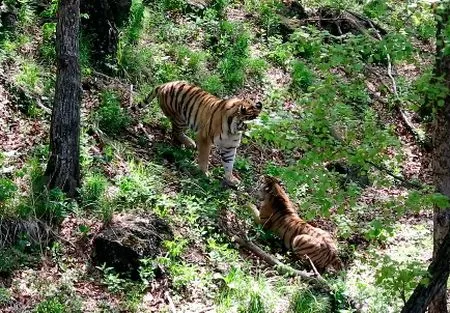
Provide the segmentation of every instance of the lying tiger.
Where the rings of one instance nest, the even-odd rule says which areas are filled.
[[[253,120],[260,114],[262,107],[261,102],[253,103],[247,100],[234,98],[224,100],[216,97],[204,91],[200,88],[183,81],[174,81],[159,86],[143,101],[148,104],[157,96],[162,110],[171,122],[173,139],[189,148],[195,148],[198,144],[198,163],[201,170],[206,174],[208,173],[209,154],[213,143],[218,147],[225,173],[225,182],[233,187],[240,182],[232,173],[237,148],[240,144],[242,133],[246,128],[245,121]],[[197,144],[184,133],[189,127],[197,133]]]
[[[342,263],[339,258],[335,244],[330,234],[323,230],[312,226],[308,224],[299,217],[297,212],[292,203],[276,178],[268,176],[265,176],[258,192],[261,201],[259,211],[255,206],[251,207],[256,223],[262,224],[264,229],[270,230],[277,234],[283,240],[286,247],[293,250],[294,254],[300,259],[305,260],[307,255],[320,273],[332,266],[336,271],[342,270]]]

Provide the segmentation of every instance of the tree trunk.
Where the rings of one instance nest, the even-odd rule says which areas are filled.
[[[66,192],[70,197],[74,197],[80,184],[80,165],[79,161],[80,149],[79,145],[80,131],[80,106],[82,90],[81,89],[81,78],[79,60],[79,19],[80,15],[79,6],[79,0],[60,0],[59,2],[56,38],[57,68],[57,75],[54,102],[51,121],[50,138],[50,156],[45,175],[48,179],[48,186],[51,188],[57,187]]]
[[[450,98],[448,91],[443,104],[440,108],[437,102],[433,107],[437,108],[437,112],[433,127],[434,131],[433,138],[433,157],[432,161],[434,181],[437,191],[449,197],[450,197]],[[445,29],[449,27],[450,3],[445,0],[436,11],[437,25],[436,48],[436,56],[435,77],[438,78],[442,77],[444,86],[450,89],[450,56],[446,50],[450,48],[446,45],[447,37]],[[433,258],[436,260],[439,247],[449,231],[450,219],[450,208],[442,209],[435,206],[434,215],[434,245]],[[447,313],[447,292],[445,283],[436,293],[429,306],[429,313]],[[444,277],[448,280],[448,267]]]
[[[446,30],[449,26],[450,2],[445,0],[436,11],[437,26],[436,45],[436,61],[433,80],[436,88],[448,88],[445,97],[429,99],[432,107],[436,109],[436,114],[433,123],[433,151],[432,162],[434,183],[438,192],[450,198],[450,91],[450,55],[447,51],[450,47],[446,45]],[[434,238],[433,261],[428,268],[429,282],[419,284],[403,309],[401,313],[424,313],[428,305],[428,313],[447,313],[447,282],[450,270],[450,208],[444,208],[434,207]],[[442,105],[440,100],[444,100]]]

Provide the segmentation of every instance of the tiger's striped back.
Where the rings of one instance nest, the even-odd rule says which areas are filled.
[[[328,232],[310,225],[300,218],[296,210],[278,181],[275,178],[267,176],[260,190],[260,196],[262,201],[259,213],[260,221],[264,228],[272,231],[278,235],[283,241],[286,247],[293,250],[294,254],[301,259],[305,259],[306,255],[311,260],[320,272],[330,266],[337,270],[342,270],[342,264],[338,256],[338,252],[332,236]]]

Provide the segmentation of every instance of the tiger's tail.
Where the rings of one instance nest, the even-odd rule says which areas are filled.
[[[150,104],[154,99],[157,95],[159,91],[160,87],[161,86],[158,86],[152,90],[152,92],[147,95],[144,99],[137,103],[136,104],[133,108],[133,111],[136,112],[142,111],[146,105]]]

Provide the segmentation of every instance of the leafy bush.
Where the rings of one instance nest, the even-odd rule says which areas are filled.
[[[210,5],[210,8],[216,11],[218,16],[218,17],[223,18],[225,15],[225,10],[232,0],[213,0]]]
[[[279,31],[279,26],[281,18],[279,14],[281,9],[283,6],[282,2],[278,0],[265,0],[260,2],[259,9],[258,8],[259,14],[259,18],[262,25],[265,31],[267,36],[271,36]]]
[[[42,27],[42,36],[43,34],[42,44],[40,47],[40,53],[43,59],[49,63],[53,63],[56,58],[55,42],[56,38],[56,23],[54,22],[50,22],[48,23],[44,23]]]
[[[102,199],[106,190],[108,182],[105,177],[99,174],[93,174],[93,175],[86,177],[81,190],[81,196],[83,200],[84,205],[90,207],[94,207],[94,208],[99,206]]]
[[[67,308],[64,304],[60,302],[59,298],[55,297],[48,299],[38,304],[39,305],[35,308],[34,313],[65,313],[67,312]]]
[[[11,294],[9,290],[3,287],[0,287],[0,307],[8,303],[12,298]]]
[[[185,0],[162,0],[162,6],[163,10],[169,11],[173,11],[184,12],[187,7],[187,1]]]
[[[417,284],[424,276],[427,272],[423,264],[416,261],[410,262],[402,262],[396,261],[387,256],[385,256],[382,261],[381,266],[375,273],[376,284],[383,287],[383,290],[389,298],[399,297],[403,300],[404,304],[408,298],[417,285]],[[427,284],[426,279],[421,282]]]
[[[29,247],[29,242],[25,240],[21,241],[25,244],[21,245],[20,239],[19,241],[14,247],[7,248],[0,250],[0,274],[6,276],[10,275],[14,271],[18,269],[22,266],[31,266],[35,265],[39,261],[39,257],[38,257],[33,249],[34,247]]]
[[[287,65],[289,60],[293,57],[293,49],[291,43],[283,43],[281,36],[272,36],[268,38],[268,48],[269,50],[267,54],[267,58],[274,63],[283,67]]]
[[[260,79],[264,77],[265,71],[266,71],[268,67],[268,63],[263,59],[259,58],[251,58],[247,60],[247,72],[249,76],[254,76]]]
[[[127,280],[124,279],[120,277],[118,273],[116,273],[113,267],[107,267],[105,263],[101,266],[96,266],[97,269],[102,273],[102,277],[101,281],[107,288],[111,293],[118,293],[124,291],[128,284]]]
[[[363,9],[364,14],[368,16],[370,18],[376,18],[383,17],[387,12],[389,8],[386,0],[373,0],[366,3]]]
[[[293,297],[291,301],[290,308],[289,312],[294,313],[325,313],[330,312],[331,308],[331,304],[329,298],[323,295],[315,293],[307,289],[303,290],[299,290]]]
[[[25,88],[30,91],[35,92],[37,88],[41,81],[40,78],[42,75],[40,67],[35,63],[34,62],[30,62],[26,61],[22,66],[18,74],[15,78],[17,83]]]
[[[314,81],[314,75],[313,73],[303,62],[299,61],[295,61],[292,66],[292,70],[291,74],[292,78],[292,84],[293,88],[298,90],[307,91],[308,87],[312,85]]]
[[[132,1],[132,5],[130,11],[129,22],[127,27],[125,31],[125,40],[130,44],[136,44],[141,35],[143,29],[143,25],[144,11],[145,7],[141,1]]]
[[[110,135],[117,135],[128,126],[130,122],[130,118],[124,110],[120,107],[120,97],[115,92],[111,91],[106,91],[102,93],[102,101],[100,107],[97,112],[99,123],[99,127],[106,133]]]
[[[245,70],[249,52],[249,45],[250,35],[247,30],[245,30],[242,24],[234,22],[223,21],[218,24],[214,23],[213,22],[209,36],[207,39],[210,45],[215,57],[218,62],[217,69],[227,90],[232,90],[243,85],[246,75]]]
[[[204,79],[201,83],[201,87],[206,91],[218,96],[222,96],[225,92],[225,87],[220,76],[216,74],[212,74],[204,78]]]
[[[17,190],[17,186],[10,180],[6,178],[1,178],[0,176],[0,206],[9,199],[12,198]]]

